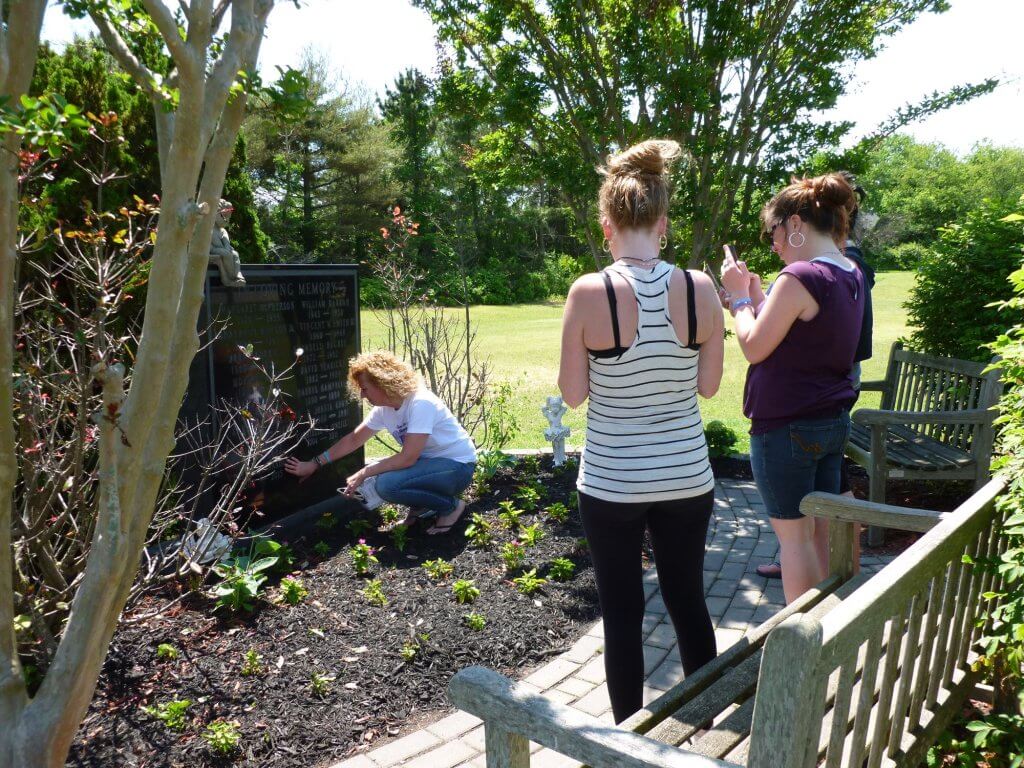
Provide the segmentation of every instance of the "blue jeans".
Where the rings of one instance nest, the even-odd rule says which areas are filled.
[[[765,504],[769,517],[779,519],[799,519],[805,516],[799,512],[800,501],[808,494],[815,491],[838,493],[840,489],[840,476],[845,445],[850,429],[849,414],[845,411],[835,418],[795,420],[789,424],[763,434],[751,436],[751,466],[755,482]]]
[[[449,514],[456,508],[459,494],[467,488],[472,480],[476,463],[465,463],[443,458],[420,458],[411,467],[387,472],[377,476],[376,490],[385,501],[422,509],[421,517]]]

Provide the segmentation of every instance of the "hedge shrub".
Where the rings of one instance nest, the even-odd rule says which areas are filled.
[[[935,354],[982,361],[989,359],[992,353],[986,346],[1005,329],[1005,319],[992,303],[1007,301],[1013,293],[1005,277],[1019,266],[1024,245],[1024,233],[1012,215],[1024,215],[1024,197],[1015,205],[986,201],[962,221],[942,228],[938,240],[932,249],[923,254],[911,295],[906,304],[909,323],[913,328],[910,338],[912,347]]]

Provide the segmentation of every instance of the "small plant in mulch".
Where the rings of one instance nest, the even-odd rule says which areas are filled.
[[[177,731],[184,731],[187,724],[186,713],[192,703],[190,700],[184,699],[160,703],[153,706],[143,706],[141,710],[151,717],[164,723],[167,728]]]
[[[452,564],[442,558],[435,558],[437,559],[428,560],[423,563],[423,568],[434,581],[439,581],[450,576],[454,572],[454,568]]]
[[[548,506],[545,511],[548,518],[555,523],[563,524],[568,520],[569,514],[569,508],[563,503],[557,502]]]
[[[579,495],[578,491],[571,491],[569,498],[569,508],[574,511],[578,511],[579,507]]]
[[[399,653],[404,661],[408,663],[415,659],[415,658],[419,652],[420,648],[419,644],[413,641],[406,641]]]
[[[360,518],[354,518],[346,525],[352,536],[360,538],[373,528],[372,524],[367,520]]]
[[[267,579],[266,572],[277,564],[277,557],[270,556],[260,557],[254,552],[251,556],[239,555],[228,562],[214,566],[214,571],[223,580],[215,586],[213,592],[217,599],[216,606],[235,612],[243,610],[250,611],[254,608],[255,602],[261,595],[263,585]]]
[[[314,524],[317,529],[324,530],[330,530],[336,527],[340,520],[333,514],[328,512],[319,517]]]
[[[392,528],[390,532],[391,539],[396,549],[400,552],[404,552],[408,542],[408,525],[400,524]]]
[[[516,530],[520,524],[520,518],[524,511],[517,508],[514,502],[507,500],[498,503],[500,510],[498,514],[499,519],[505,528],[509,530]]]
[[[280,588],[281,598],[287,605],[297,605],[307,597],[309,593],[303,582],[297,579],[286,577],[280,583]]]
[[[350,554],[354,570],[358,576],[364,576],[369,574],[373,564],[379,564],[379,560],[375,555],[375,550],[366,543],[365,539],[359,539],[358,543],[352,546],[350,550]]]
[[[572,554],[575,556],[580,556],[586,554],[589,550],[589,544],[585,538],[580,538],[575,541],[572,550]]]
[[[480,590],[475,585],[474,580],[461,579],[454,582],[452,587],[452,591],[458,603],[463,604],[469,604],[474,602],[480,595]]]
[[[471,518],[471,522],[467,527],[465,531],[465,536],[473,546],[481,549],[489,546],[492,542],[492,525],[481,513],[474,513]]]
[[[310,688],[313,694],[321,698],[326,698],[331,689],[331,685],[337,678],[332,675],[324,675],[314,671],[311,676],[310,681]]]
[[[534,476],[538,474],[540,470],[540,459],[538,455],[534,454],[530,454],[521,457],[518,463],[517,469],[528,476]]]
[[[523,527],[519,533],[519,537],[524,547],[535,547],[546,535],[538,522],[532,525]]]
[[[514,540],[503,545],[501,553],[501,557],[508,572],[513,572],[521,568],[525,561],[526,552],[525,548],[521,542]]]
[[[548,580],[537,576],[537,569],[533,568],[520,576],[512,579],[518,591],[525,595],[529,595],[539,590]]]
[[[288,544],[281,543],[269,538],[262,538],[253,543],[253,554],[257,557],[271,557],[276,559],[272,570],[277,573],[287,573],[294,569],[296,558],[294,552]]]
[[[425,644],[429,642],[430,636],[427,632],[417,634],[410,624],[410,639],[405,642],[399,652],[402,658],[405,663],[411,663],[422,651]]]
[[[399,522],[403,518],[403,514],[400,508],[390,504],[385,504],[378,508],[378,513],[383,527],[388,528]]]
[[[570,559],[561,557],[553,560],[550,565],[548,572],[549,577],[554,580],[562,582],[571,579],[575,571],[576,567],[575,563]]]
[[[327,558],[331,553],[331,546],[324,541],[321,540],[314,543],[313,550],[316,555],[321,558]]]
[[[541,492],[538,487],[531,485],[525,485],[519,487],[515,493],[515,497],[524,511],[529,512],[535,511],[541,499]]]
[[[231,754],[237,750],[241,741],[241,734],[238,722],[219,720],[208,724],[202,735],[203,740],[207,743],[211,751],[218,755],[225,756]]]
[[[481,614],[474,612],[463,615],[463,619],[467,627],[475,631],[482,631],[486,625],[486,619]]]
[[[162,643],[157,646],[156,653],[158,659],[165,660],[177,660],[181,652],[173,645],[168,643]]]
[[[373,579],[367,583],[366,587],[361,592],[368,602],[372,605],[380,607],[385,607],[388,603],[381,579]]]
[[[257,677],[262,675],[264,671],[262,660],[263,657],[254,649],[248,649],[244,655],[240,671],[242,676],[251,677]]]
[[[578,469],[578,460],[574,457],[567,457],[565,461],[561,465],[552,467],[552,474],[556,477],[560,477],[566,474],[575,474]]]

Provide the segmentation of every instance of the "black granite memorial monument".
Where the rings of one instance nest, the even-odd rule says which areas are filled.
[[[201,331],[221,322],[225,325],[217,338],[197,355],[191,368],[189,387],[181,413],[184,419],[215,415],[211,405],[226,400],[237,405],[260,402],[268,396],[266,379],[241,350],[249,346],[262,365],[281,371],[293,364],[298,349],[303,351],[291,377],[279,384],[286,402],[298,416],[310,416],[318,429],[308,434],[294,454],[307,461],[358,425],[362,415],[359,402],[348,397],[346,389],[347,362],[360,348],[357,267],[348,265],[246,265],[246,285],[226,288],[215,269],[208,272],[204,305],[200,318]],[[262,482],[261,509],[264,522],[271,522],[291,512],[335,496],[347,476],[363,465],[362,450],[321,470],[301,483],[279,469]]]

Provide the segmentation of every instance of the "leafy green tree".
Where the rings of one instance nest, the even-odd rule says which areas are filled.
[[[70,103],[96,115],[116,115],[116,128],[125,140],[103,144],[83,144],[80,165],[87,167],[107,167],[116,175],[106,186],[105,194],[117,200],[129,200],[133,194],[149,201],[160,189],[159,168],[152,108],[147,97],[139,91],[103,45],[95,38],[77,38],[61,51],[55,51],[47,44],[41,45],[31,87],[31,95],[59,94]],[[83,203],[90,206],[98,202],[92,199],[95,186],[84,172],[65,172],[41,189],[41,196],[48,200],[54,218],[67,221],[79,217]],[[102,162],[97,155],[105,152]]]
[[[993,303],[1008,301],[1012,295],[1012,288],[1005,277],[1020,267],[1024,242],[1024,233],[1019,223],[1024,212],[1024,197],[1012,205],[987,200],[957,223],[941,228],[938,240],[919,266],[911,295],[906,304],[909,324],[914,328],[909,339],[914,347],[934,354],[984,361],[992,354],[987,348],[1005,328],[1006,318]]]
[[[436,206],[432,188],[438,177],[436,163],[435,138],[437,130],[437,120],[433,102],[434,90],[430,80],[417,70],[409,69],[395,80],[394,89],[386,88],[384,98],[378,102],[382,116],[390,128],[393,139],[401,148],[401,160],[395,166],[395,176],[403,187],[403,195],[399,202],[406,211],[415,217],[424,212],[435,212]]]
[[[679,139],[694,158],[680,173],[673,246],[690,262],[720,258],[714,243],[733,238],[734,220],[743,223],[748,242],[755,237],[754,214],[764,192],[822,148],[834,147],[852,125],[811,118],[834,105],[850,81],[854,64],[875,54],[884,40],[923,13],[947,9],[945,0],[836,0],[826,3],[800,3],[763,0],[742,3],[701,0],[681,4],[664,0],[414,0],[431,13],[440,37],[453,48],[451,83],[476,115],[487,115],[491,131],[474,142],[471,165],[481,178],[524,187],[545,178],[575,219],[597,264],[600,260],[600,240],[593,215],[598,177],[591,171],[610,152],[654,135]],[[882,129],[887,132],[950,104],[950,99],[936,95],[897,113]],[[962,101],[996,86],[990,81],[954,91],[953,101]]]
[[[256,111],[247,121],[244,130],[261,213],[261,225],[285,260],[332,261],[359,261],[367,244],[390,219],[389,212],[397,197],[398,187],[390,178],[391,165],[397,153],[386,128],[375,115],[368,99],[356,90],[343,88],[332,74],[325,57],[306,50],[301,67],[305,80],[303,96],[308,106],[300,116],[267,110]]]
[[[150,101],[156,132],[161,188],[159,225],[154,239],[142,331],[136,355],[122,363],[109,348],[85,338],[76,341],[89,347],[93,384],[102,391],[101,417],[95,419],[98,466],[94,538],[52,661],[35,690],[29,690],[19,656],[13,602],[12,502],[17,487],[35,482],[22,476],[12,418],[0,418],[0,722],[0,764],[14,768],[50,768],[64,764],[72,740],[87,710],[110,641],[133,584],[157,502],[191,362],[199,346],[197,326],[215,211],[254,80],[238,74],[255,71],[266,22],[275,0],[230,0],[168,5],[159,0],[63,0],[68,13],[93,19],[105,44]],[[0,4],[0,97],[5,107],[0,116],[5,165],[0,173],[0,284],[5,292],[0,308],[0,413],[14,413],[13,290],[18,263],[17,209],[20,175],[39,161],[42,152],[62,147],[61,130],[81,120],[70,109],[38,109],[28,96],[46,1],[19,0]],[[142,54],[154,49],[163,53],[154,60]],[[104,232],[96,242],[120,236]],[[75,266],[93,265],[87,257]]]
[[[267,261],[269,238],[263,231],[260,225],[252,180],[247,168],[247,152],[245,138],[240,135],[236,141],[235,148],[224,182],[223,197],[231,202],[234,208],[229,225],[229,232],[233,246],[238,252],[243,263],[263,263]]]
[[[873,237],[882,246],[910,242],[928,245],[937,238],[940,227],[959,218],[978,206],[984,198],[1013,204],[1024,192],[1024,150],[980,145],[963,160],[940,144],[918,142],[905,135],[895,135],[884,140],[866,157],[866,167],[858,178],[869,194],[869,208],[882,217]]]

